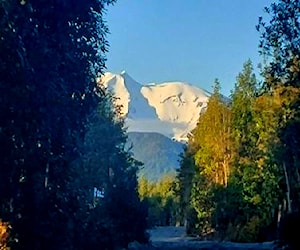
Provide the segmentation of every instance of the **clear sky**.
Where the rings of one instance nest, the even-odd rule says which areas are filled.
[[[118,0],[115,5],[108,7],[106,19],[111,34],[107,36],[110,46],[107,56],[107,71],[118,73],[125,69],[135,80],[141,83],[172,81],[183,81],[211,91],[214,79],[218,78],[221,83],[221,93],[229,95],[234,86],[238,73],[242,70],[243,64],[247,59],[251,59],[255,70],[262,59],[258,53],[259,34],[254,27],[258,24],[258,17],[265,15],[263,8],[270,5],[273,0]]]

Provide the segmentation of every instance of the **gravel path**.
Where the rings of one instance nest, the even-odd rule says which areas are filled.
[[[210,249],[219,250],[231,250],[229,249],[238,250],[267,250],[276,249],[273,242],[258,243],[234,243],[228,242],[206,241],[200,241],[199,239],[192,237],[188,237],[185,235],[185,231],[184,227],[156,227],[156,228],[149,230],[151,245],[147,246],[143,246],[139,245],[133,246],[129,249],[151,250],[153,249],[172,250],[201,249],[212,250]]]

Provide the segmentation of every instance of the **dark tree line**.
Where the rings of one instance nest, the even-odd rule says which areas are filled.
[[[132,240],[145,240],[143,219],[145,216],[138,200],[136,189],[136,164],[124,147],[126,139],[122,121],[118,120],[113,110],[113,101],[96,82],[105,67],[105,54],[108,46],[106,36],[108,29],[103,18],[106,6],[115,2],[110,0],[90,1],[58,0],[42,1],[9,1],[0,1],[0,101],[1,105],[0,118],[0,217],[3,222],[9,223],[9,232],[8,245],[13,249],[112,249],[118,246],[125,246]],[[104,190],[105,196],[97,201],[94,195],[95,188]],[[97,133],[97,141],[91,141],[90,132]]]

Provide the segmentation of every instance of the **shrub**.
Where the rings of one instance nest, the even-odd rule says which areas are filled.
[[[2,222],[0,219],[0,250],[9,250],[10,248],[8,246],[9,230],[9,224],[6,222]]]
[[[261,227],[261,222],[259,218],[260,217],[254,216],[250,218],[248,222],[246,222],[244,226],[242,226],[240,231],[238,235],[236,240],[239,242],[253,242],[257,241],[258,237]]]

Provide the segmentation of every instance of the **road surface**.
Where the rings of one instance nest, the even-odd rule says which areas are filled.
[[[193,237],[188,237],[186,236],[184,227],[156,227],[156,228],[149,230],[151,244],[151,248],[143,248],[146,249],[167,249],[165,250],[171,249],[175,250],[196,249],[202,249],[227,250],[232,249],[235,250],[267,250],[276,249],[273,242],[257,243],[235,243],[229,242],[207,241],[201,241],[197,238]]]

